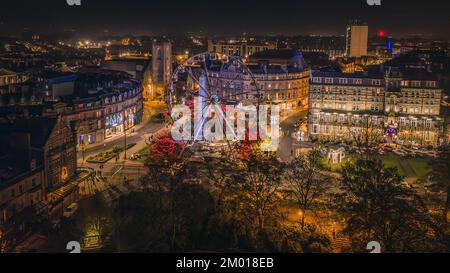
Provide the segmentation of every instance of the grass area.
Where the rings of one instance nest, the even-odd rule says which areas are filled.
[[[344,158],[341,163],[333,164],[328,162],[328,158],[327,157],[323,157],[322,162],[323,166],[325,166],[325,168],[333,172],[340,172],[345,164],[351,163],[356,161],[357,157],[351,154],[347,154]]]
[[[150,154],[151,145],[146,145],[144,148],[140,149],[137,153],[141,155],[143,157],[138,161],[145,162]]]
[[[429,160],[428,160],[424,158],[407,158],[406,160],[409,165],[411,166],[414,171],[416,175],[419,179],[423,179],[427,177],[432,170],[431,166],[429,164]]]
[[[105,163],[117,156],[118,154],[124,150],[124,146],[121,146],[117,145],[103,152],[94,155],[87,158],[86,162],[91,163]],[[127,149],[129,149],[135,145],[137,144],[133,143],[129,143],[131,144],[127,144]]]
[[[429,164],[429,160],[425,158],[415,158],[409,157],[401,159],[394,155],[391,154],[387,155],[380,155],[379,157],[382,161],[385,167],[397,168],[399,174],[403,176],[408,176],[403,166],[409,170],[409,174],[411,175],[411,168],[414,173],[412,175],[420,179],[425,179],[429,174],[432,170],[432,166]],[[322,159],[323,166],[327,169],[334,172],[340,172],[343,166],[348,163],[355,162],[358,156],[354,154],[347,154],[341,163],[335,164],[328,163],[327,156]],[[399,162],[400,159],[403,163]]]
[[[380,156],[380,158],[382,161],[385,167],[390,168],[397,168],[398,171],[400,175],[405,176],[405,171],[401,165],[396,158],[392,155],[384,155]]]

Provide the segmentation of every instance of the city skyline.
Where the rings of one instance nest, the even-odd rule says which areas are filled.
[[[33,1],[15,0],[0,5],[0,196],[0,253],[149,253],[166,253],[145,261],[170,259],[163,265],[175,269],[254,269],[261,272],[287,266],[284,253],[450,253],[450,39],[448,11],[442,1],[362,0],[280,1],[230,0],[226,2],[141,0],[61,0]],[[220,262],[205,257],[209,252],[231,257]],[[182,253],[194,255],[197,262],[181,257]],[[287,261],[301,262],[299,256],[288,256]]]
[[[442,1],[429,1],[426,6],[420,1],[382,1],[382,6],[369,6],[365,0],[337,1],[301,1],[283,0],[275,5],[268,1],[256,1],[252,0],[229,2],[225,5],[203,1],[190,2],[174,0],[170,2],[160,1],[134,1],[130,6],[119,0],[105,1],[81,1],[81,6],[69,6],[65,0],[50,0],[34,2],[20,0],[4,3],[0,16],[0,35],[18,35],[24,31],[51,34],[74,30],[78,36],[92,36],[104,34],[163,35],[179,34],[187,32],[203,33],[208,36],[221,35],[239,35],[245,32],[254,35],[305,35],[309,34],[322,35],[345,35],[345,27],[350,19],[361,19],[369,24],[369,35],[374,35],[381,29],[389,36],[399,37],[414,36],[437,39],[450,39],[450,29],[441,27],[450,23],[445,13],[447,4]]]

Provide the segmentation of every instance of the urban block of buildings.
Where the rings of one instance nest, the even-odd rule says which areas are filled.
[[[260,42],[238,41],[224,41],[208,40],[208,52],[214,52],[228,55],[232,56],[233,55],[238,55],[244,58],[247,58],[258,52],[277,49],[277,45],[274,43],[266,42],[264,43]]]
[[[437,80],[429,73],[423,70],[400,70],[389,67],[382,71],[371,73],[366,72],[356,73],[325,72],[317,71],[311,74],[309,97],[309,134],[312,139],[340,141],[352,141],[357,137],[364,134],[371,134],[381,142],[391,142],[409,145],[427,145],[435,147],[445,140],[443,121],[440,110],[443,89],[439,88]]]

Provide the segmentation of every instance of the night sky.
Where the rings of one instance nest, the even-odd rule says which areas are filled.
[[[101,34],[107,30],[109,34],[147,34],[151,35],[170,34],[177,34],[190,31],[197,32],[201,31],[208,35],[236,35],[246,32],[250,34],[291,35],[303,34],[344,35],[346,22],[351,19],[361,19],[368,22],[371,34],[382,28],[389,35],[396,36],[423,35],[428,38],[439,38],[450,39],[450,31],[449,0],[382,0],[382,7],[374,7],[367,5],[366,0],[197,0],[82,0],[82,7],[71,7],[66,4],[66,0],[0,0],[0,35],[20,34],[25,28],[38,33],[56,33],[74,28],[79,35],[90,36]]]

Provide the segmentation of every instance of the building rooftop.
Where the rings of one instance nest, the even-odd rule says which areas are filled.
[[[384,79],[384,75],[382,73],[372,72],[367,72],[347,73],[331,71],[315,71],[313,72],[312,73],[312,77],[319,77],[340,78],[358,78],[379,79]]]
[[[0,134],[10,134],[14,132],[19,133],[30,133],[30,142],[31,146],[35,148],[40,149],[44,147],[57,122],[57,118],[49,117],[33,117],[27,118],[17,119],[13,121],[0,124]]]
[[[12,71],[2,68],[0,68],[0,76],[4,76],[15,75],[16,73]]]
[[[251,57],[251,59],[262,58],[267,58],[286,59],[290,59],[298,56],[302,56],[302,54],[300,51],[288,49],[279,49],[275,50],[267,50],[254,53]]]
[[[406,80],[411,80],[430,81],[437,81],[436,77],[433,73],[429,72],[424,69],[403,68],[401,71],[402,77]]]

